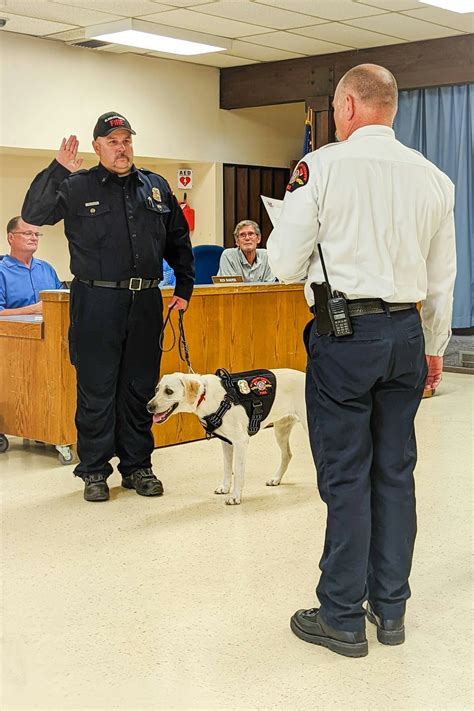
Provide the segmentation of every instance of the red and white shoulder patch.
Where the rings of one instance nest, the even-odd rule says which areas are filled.
[[[305,161],[300,161],[293,172],[289,182],[286,188],[286,191],[291,192],[295,191],[297,188],[302,187],[308,183],[309,177],[309,167]]]

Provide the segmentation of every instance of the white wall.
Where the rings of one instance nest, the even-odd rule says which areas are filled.
[[[170,162],[151,161],[137,156],[136,165],[158,172],[168,180],[180,202],[184,196],[184,191],[177,188],[177,170],[192,165],[193,171],[193,189],[187,191],[188,201],[195,209],[196,223],[192,238],[193,245],[201,244],[222,243],[222,193],[221,189],[222,177],[222,164]],[[0,254],[8,253],[9,249],[6,237],[5,226],[10,218],[20,213],[24,197],[34,176],[50,163],[54,156],[53,152],[31,155],[27,153],[3,152],[0,156]],[[63,223],[53,226],[45,226],[41,228],[42,235],[36,256],[53,264],[61,279],[66,280],[71,278],[69,267],[69,254],[63,228]],[[88,155],[83,167],[91,167],[96,161]]]
[[[219,109],[219,72],[216,68],[128,54],[114,54],[69,47],[59,42],[0,32],[1,107],[0,122],[0,228],[5,236],[4,227],[10,217],[19,213],[24,196],[33,177],[51,161],[63,136],[77,133],[85,168],[95,164],[96,158],[91,146],[92,130],[98,115],[109,110],[116,110],[127,116],[137,134],[134,139],[137,166],[155,170],[167,177],[179,200],[184,195],[176,186],[176,169],[190,167],[194,170],[192,191],[188,191],[189,201],[196,211],[196,228],[192,236],[193,244],[212,243],[222,244],[222,163],[231,163],[285,167],[300,154],[304,125],[304,106],[299,104],[229,111]],[[43,228],[44,234],[37,256],[53,263],[62,279],[70,278],[67,246],[61,225]],[[0,236],[0,254],[9,250],[5,237]]]
[[[129,54],[115,54],[70,47],[59,42],[0,32],[2,101],[0,133],[0,147],[55,150],[64,134],[77,133],[81,150],[90,151],[92,129],[98,115],[109,110],[116,110],[126,115],[136,131],[135,148],[138,155],[188,161],[221,162],[276,166],[288,166],[290,161],[299,155],[303,132],[304,112],[301,105],[227,111],[219,109],[219,74],[216,68]]]

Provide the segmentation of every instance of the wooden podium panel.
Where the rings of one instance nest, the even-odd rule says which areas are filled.
[[[306,357],[302,340],[302,331],[310,316],[303,294],[303,285],[249,285],[196,287],[184,323],[192,365],[196,373],[213,373],[219,366],[234,371],[262,368],[290,367],[305,370]],[[41,292],[43,304],[43,322],[34,317],[0,318],[0,433],[28,438],[55,444],[75,444],[74,416],[76,401],[75,369],[70,364],[68,351],[69,293],[65,291]],[[201,439],[204,431],[194,415],[180,415],[153,429],[156,447]],[[171,352],[163,354],[161,372],[186,371],[186,364],[181,363],[176,346]],[[166,331],[164,347],[168,348],[172,342],[171,330]],[[165,308],[172,294],[172,289],[163,289]],[[178,315],[172,314],[174,329],[178,334]]]

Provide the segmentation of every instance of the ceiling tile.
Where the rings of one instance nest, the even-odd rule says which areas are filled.
[[[84,40],[86,31],[84,27],[79,27],[74,29],[65,31],[52,33],[46,36],[50,39],[61,40],[65,42],[77,41]]]
[[[276,7],[290,9],[294,12],[299,12],[326,20],[341,20],[373,15],[379,14],[384,11],[376,8],[366,7],[360,6],[350,0],[256,0],[260,3]]]
[[[25,17],[18,15],[14,15],[8,12],[1,10],[1,17],[8,21],[2,32],[8,32],[32,35],[41,37],[55,32],[59,32],[65,30],[73,29],[73,26],[69,24],[49,21],[36,18]]]
[[[179,58],[179,61],[184,61],[188,63],[198,64],[206,66],[211,66],[220,68],[253,64],[255,64],[255,62],[251,60],[228,55],[221,52],[204,55],[184,56]],[[148,53],[147,56],[152,56],[158,58],[176,61],[176,55],[172,55],[154,52],[152,53]]]
[[[305,26],[312,21],[309,16],[296,12],[289,11],[274,7],[270,10],[269,7],[258,2],[241,2],[241,0],[219,0],[218,2],[197,8],[199,12],[261,26],[277,29],[288,29]],[[289,8],[293,9],[290,3]]]
[[[390,13],[373,17],[350,20],[345,23],[348,24],[384,34],[401,38],[410,41],[415,41],[456,35],[460,33],[456,30],[439,26],[428,22],[424,22],[408,16],[395,13]]]
[[[57,22],[66,23],[73,26],[76,25],[84,26],[90,24],[96,24],[120,19],[120,17],[112,13],[108,14],[91,10],[60,4],[46,0],[39,2],[32,0],[8,0],[6,7],[7,11],[10,9],[13,14],[26,17],[35,18]],[[108,6],[114,7],[113,3]]]
[[[367,6],[371,8],[377,8],[389,11],[402,11],[420,7],[423,5],[417,1],[419,0],[353,0],[358,4]]]
[[[251,37],[251,41],[257,44],[287,50],[306,55],[315,55],[343,51],[351,48],[340,44],[336,44],[301,36],[287,32],[272,32]]]
[[[474,12],[462,14],[453,12],[439,8],[432,7],[430,8],[426,7],[424,8],[408,11],[405,14],[414,18],[431,22],[447,27],[470,33],[474,33]]]
[[[331,42],[340,43],[355,48],[364,48],[396,44],[404,42],[404,40],[386,35],[377,33],[340,23],[327,23],[322,25],[318,25],[299,30],[293,30],[294,33]]]
[[[91,10],[94,10],[124,17],[139,17],[146,14],[156,13],[162,10],[170,10],[170,6],[153,2],[153,0],[54,0],[55,3]]]
[[[171,7],[182,8],[192,7],[197,5],[210,4],[218,0],[165,0],[165,4]],[[160,0],[152,0],[152,2],[160,2]]]
[[[210,16],[196,11],[184,9],[179,9],[147,16],[146,20],[175,27],[183,28],[230,38],[248,36],[261,33],[265,29],[272,29],[252,25],[230,19],[213,17],[211,21]]]
[[[258,61],[279,61],[281,60],[297,58],[305,55],[300,54],[271,47],[257,45],[250,42],[235,40],[232,43],[232,49],[226,51],[226,54],[233,55]]]

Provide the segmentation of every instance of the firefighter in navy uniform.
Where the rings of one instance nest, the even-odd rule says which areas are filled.
[[[350,657],[365,656],[368,650],[365,628],[366,617],[377,626],[377,638],[386,645],[404,642],[404,613],[410,593],[409,580],[416,530],[414,475],[416,456],[414,420],[425,386],[435,388],[441,375],[442,357],[450,336],[452,301],[455,275],[454,190],[450,179],[421,155],[398,142],[391,127],[397,108],[397,84],[390,71],[375,65],[361,65],[348,71],[338,84],[334,98],[334,117],[339,141],[306,155],[296,168],[288,186],[279,220],[267,243],[271,270],[282,281],[306,280],[305,295],[316,316],[304,330],[307,353],[306,403],[311,446],[317,469],[319,493],[327,507],[327,528],[317,592],[320,607],[296,611],[291,620],[291,629],[301,639]],[[326,268],[326,280],[318,246],[319,242]],[[422,301],[421,320],[414,303]],[[332,286],[330,301],[324,282]]]
[[[176,276],[176,284],[170,308],[185,309],[192,294],[194,279],[194,263],[188,228],[181,209],[166,180],[157,174],[136,168],[133,163],[132,128],[126,118],[116,112],[109,112],[99,117],[94,130],[93,147],[101,162],[91,170],[79,170],[82,161],[77,159],[78,143],[75,135],[63,140],[55,160],[35,178],[27,194],[22,211],[23,219],[35,225],[54,224],[63,219],[70,252],[73,281],[71,285],[69,343],[71,360],[77,371],[77,406],[76,415],[78,463],[73,473],[85,481],[84,498],[88,501],[103,501],[109,498],[107,479],[112,472],[111,458],[117,455],[123,486],[145,496],[160,496],[164,487],[152,472],[151,457],[154,445],[151,429],[152,421],[146,407],[159,376],[161,354],[159,340],[163,322],[161,293],[158,285],[162,278],[163,257],[171,265]]]

